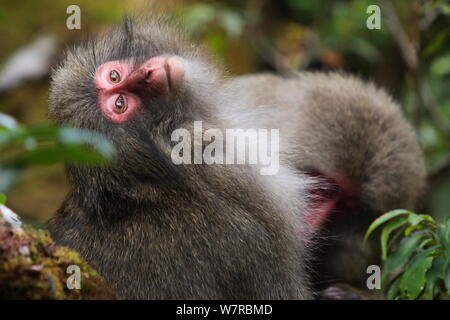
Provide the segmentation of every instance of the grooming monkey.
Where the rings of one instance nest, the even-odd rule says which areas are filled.
[[[156,18],[140,24],[129,20],[98,41],[88,42],[69,51],[64,61],[55,71],[52,78],[49,115],[55,122],[101,132],[117,146],[118,158],[114,164],[100,168],[73,166],[67,168],[71,191],[49,226],[55,240],[76,250],[99,271],[122,298],[153,299],[306,299],[313,297],[309,274],[311,268],[311,244],[316,232],[335,229],[334,216],[348,215],[351,219],[342,218],[342,229],[348,231],[357,219],[372,219],[371,215],[362,211],[371,209],[377,214],[392,207],[411,206],[423,186],[423,164],[412,131],[402,118],[398,109],[385,94],[354,79],[337,75],[299,74],[286,79],[265,75],[226,79],[207,56],[188,42],[164,20]],[[204,128],[280,128],[281,168],[275,176],[261,176],[257,168],[247,165],[175,165],[171,160],[171,133],[178,128],[192,129],[192,122],[202,120]]]
[[[355,78],[334,73],[300,73],[287,79],[270,75],[254,75],[238,77],[229,81],[227,90],[239,96],[241,102],[234,111],[252,105],[258,110],[274,109],[269,122],[276,123],[290,140],[287,158],[294,167],[311,176],[318,178],[320,183],[308,191],[313,197],[313,203],[309,213],[309,219],[316,233],[313,253],[314,287],[321,290],[334,282],[345,282],[366,289],[367,267],[372,264],[380,264],[378,240],[374,236],[364,247],[363,239],[369,225],[378,216],[392,209],[414,209],[424,192],[426,172],[423,155],[417,143],[413,130],[403,117],[400,109],[385,92],[370,84],[365,84]]]

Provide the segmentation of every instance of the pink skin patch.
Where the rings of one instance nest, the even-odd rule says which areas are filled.
[[[94,77],[94,83],[98,91],[98,103],[104,115],[114,123],[121,123],[127,120],[142,104],[143,99],[147,97],[152,97],[170,94],[180,86],[184,78],[185,69],[180,59],[172,56],[159,56],[149,59],[133,71],[133,66],[129,63],[121,61],[111,61],[103,64],[98,68]]]
[[[359,196],[357,191],[345,175],[340,174],[336,174],[332,177],[318,172],[311,172],[310,175],[320,179],[320,186],[310,191],[313,198],[313,203],[309,214],[307,217],[308,221],[315,229],[319,229],[325,225],[328,220],[349,218],[355,214],[357,214],[360,207]]]

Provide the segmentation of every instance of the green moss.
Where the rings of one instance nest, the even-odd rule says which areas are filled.
[[[77,253],[67,248],[56,246],[46,230],[39,230],[26,226],[22,232],[15,231],[5,225],[0,224],[0,299],[114,299],[115,295],[107,283]],[[66,282],[70,274],[66,273],[67,269],[71,265],[77,265],[81,272],[81,289],[68,289]]]

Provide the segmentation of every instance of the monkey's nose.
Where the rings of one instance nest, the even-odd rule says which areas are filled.
[[[143,95],[158,96],[171,93],[179,87],[184,79],[185,69],[181,60],[177,57],[157,56],[145,62],[136,70],[129,75],[122,84],[114,88],[114,92],[119,93],[125,91],[132,92],[141,96]]]
[[[159,65],[147,66],[143,67],[144,80],[147,84],[152,93],[168,94],[172,90],[172,86],[170,78],[170,71],[169,67],[165,64]]]
[[[185,70],[183,64],[179,58],[176,57],[158,56],[148,60],[148,61],[143,64],[146,76],[145,80],[151,87],[155,88],[159,88],[164,93],[172,92],[178,88],[181,84],[184,78]]]

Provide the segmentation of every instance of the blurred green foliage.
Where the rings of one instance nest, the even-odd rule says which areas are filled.
[[[30,41],[36,34],[45,33],[56,34],[62,42],[73,40],[82,31],[74,31],[70,32],[66,27],[66,20],[67,18],[66,9],[69,5],[76,4],[82,8],[82,22],[84,31],[94,30],[111,23],[120,21],[124,11],[124,6],[123,1],[118,0],[100,1],[91,1],[83,0],[79,1],[63,0],[56,1],[50,0],[32,1],[34,0],[10,1],[0,1],[0,28],[2,41],[0,41],[0,62],[15,51],[19,47]]]
[[[4,203],[7,199],[4,195],[13,185],[21,171],[32,165],[48,165],[60,162],[81,164],[86,165],[104,165],[109,160],[113,160],[115,156],[115,148],[110,142],[96,132],[85,130],[66,127],[59,128],[49,125],[34,127],[25,127],[16,125],[14,119],[4,114],[0,113],[0,203]]]
[[[5,204],[7,199],[6,195],[2,193],[0,193],[0,204]]]

